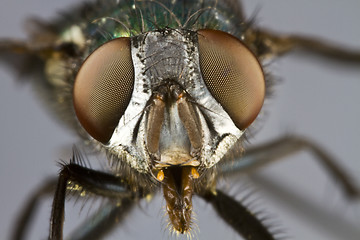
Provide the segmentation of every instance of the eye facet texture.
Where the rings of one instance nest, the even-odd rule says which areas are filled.
[[[132,94],[134,83],[134,69],[131,54],[131,43],[129,38],[118,38],[104,44],[97,49],[85,60],[78,73],[75,80],[73,94],[74,106],[77,117],[84,128],[92,137],[101,142],[105,143],[109,141],[121,117],[124,113],[129,103]]]
[[[265,93],[265,86],[264,75],[260,64],[252,52],[238,39],[227,33],[217,30],[204,29],[198,31],[199,56],[201,72],[204,80],[209,90],[213,96],[222,106],[229,115],[237,127],[242,130],[249,126],[254,121],[261,109],[264,101]]]

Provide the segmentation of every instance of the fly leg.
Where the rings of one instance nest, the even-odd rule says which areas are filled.
[[[123,198],[116,201],[116,204],[112,201],[105,205],[100,208],[95,214],[91,216],[87,219],[70,234],[70,236],[67,236],[67,239],[72,240],[92,240],[101,239],[125,218],[126,214],[131,210],[135,203],[132,199],[127,198]]]
[[[265,58],[277,56],[285,54],[291,51],[298,50],[341,62],[360,64],[360,50],[355,51],[351,49],[340,48],[337,44],[329,43],[320,39],[306,36],[294,35],[284,35],[278,34],[262,29],[253,29],[249,28],[245,34],[245,42],[260,58],[265,59]]]
[[[27,22],[31,30],[30,31],[29,38],[24,40],[14,39],[0,39],[0,63],[6,65],[16,73],[17,73],[20,80],[30,79],[35,80],[36,83],[45,85],[52,90],[68,84],[69,77],[66,75],[66,71],[82,53],[83,49],[74,39],[61,40],[57,26],[45,23],[38,20],[33,19]],[[49,98],[50,101],[57,101],[58,97],[52,97],[55,99]],[[52,92],[49,96],[55,95]],[[47,88],[45,92],[50,90]]]
[[[10,39],[0,39],[0,58],[7,57],[7,54],[13,54],[17,55],[15,59],[8,59],[4,58],[5,62],[12,61],[18,61],[20,56],[34,56],[45,60],[51,57],[55,54],[69,57],[79,55],[79,46],[75,43],[76,41],[72,38],[65,40],[60,40],[61,33],[58,29],[58,26],[52,24],[46,23],[38,19],[28,19],[27,23],[27,27],[29,30],[29,35],[28,39],[24,40]]]
[[[73,58],[81,54],[78,46],[71,42],[65,42],[55,43],[55,40],[50,42],[37,40],[35,41],[22,41],[10,39],[0,39],[0,61],[7,65],[22,76],[33,75],[38,70],[42,70],[44,62],[50,59],[68,60]]]
[[[200,196],[203,198],[213,206],[215,210],[221,218],[237,232],[246,239],[251,240],[273,240],[278,238],[274,236],[272,232],[264,225],[265,224],[254,215],[257,215],[253,213],[239,202],[217,189],[215,193],[210,191],[205,194]]]
[[[40,201],[43,198],[48,197],[54,193],[56,186],[57,179],[55,178],[49,180],[34,193],[33,194],[30,199],[26,204],[24,208],[21,210],[21,214],[18,218],[15,225],[16,227],[14,228],[11,236],[10,239],[15,240],[19,240],[24,239],[25,234],[26,235],[28,226],[32,219],[34,214],[35,213]]]
[[[78,164],[76,159],[73,159],[69,164],[64,165],[60,172],[58,181],[53,202],[50,224],[50,232],[49,239],[54,240],[63,240],[63,228],[64,218],[65,198],[67,189],[71,189],[85,193],[89,193],[106,197],[118,201],[119,206],[113,213],[116,215],[112,217],[109,215],[110,218],[115,218],[119,213],[119,216],[126,212],[127,206],[131,206],[130,202],[134,202],[145,195],[142,188],[135,189],[131,189],[127,180],[110,174],[93,170]],[[95,224],[93,228],[95,229],[105,223],[101,220],[99,225]],[[105,234],[108,228],[101,230],[103,231],[97,234]],[[76,152],[74,157],[75,158],[77,157]]]
[[[298,152],[304,150],[310,151],[329,173],[340,185],[347,197],[352,198],[359,197],[360,193],[359,189],[355,185],[348,174],[339,166],[333,158],[322,149],[314,143],[308,140],[294,136],[286,136],[270,142],[248,150],[244,156],[232,162],[228,162],[221,166],[221,171],[225,174],[244,172],[255,169]]]

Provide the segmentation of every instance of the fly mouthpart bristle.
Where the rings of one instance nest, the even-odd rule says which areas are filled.
[[[162,209],[163,213],[164,211],[163,217],[165,218],[163,218],[166,222],[162,225],[166,227],[162,228],[170,234],[170,238],[183,239],[191,240],[194,239],[198,239],[197,236],[200,231],[199,227],[197,223],[196,215],[193,211],[193,215],[188,229],[182,232],[179,231],[175,228],[174,227],[169,218],[168,213],[165,205]]]
[[[186,240],[198,239],[197,236],[200,231],[199,232],[199,227],[194,220],[197,221],[194,219],[193,218],[188,229],[182,232],[179,231],[175,228],[174,227],[169,219],[170,218],[167,218],[167,222],[166,229],[168,229],[169,234],[170,232],[171,237],[173,237],[177,239],[188,239]]]

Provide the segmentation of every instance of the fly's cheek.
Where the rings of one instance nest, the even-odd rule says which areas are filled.
[[[250,125],[255,119],[261,110],[264,101],[265,93],[265,84],[263,71],[261,66],[254,54],[238,39],[227,33],[217,30],[204,29],[198,31],[199,57],[202,76],[209,90],[213,96],[222,106],[229,115],[236,126],[240,129],[244,129]]]
[[[109,141],[121,117],[124,113],[129,103],[132,94],[134,83],[134,69],[131,54],[131,44],[129,38],[118,38],[104,44],[97,49],[85,60],[78,73],[75,80],[73,94],[74,108],[79,121],[85,130],[95,139],[103,143],[105,143]]]

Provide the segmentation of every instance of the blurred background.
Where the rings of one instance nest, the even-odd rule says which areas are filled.
[[[286,134],[296,134],[313,140],[335,157],[354,179],[360,188],[360,164],[358,151],[360,147],[360,66],[339,65],[303,55],[290,54],[273,62],[268,68],[280,81],[276,84],[274,96],[266,102],[266,116],[262,118],[261,128],[250,141],[251,146],[271,140]],[[17,75],[0,64],[0,196],[0,239],[8,239],[15,220],[23,205],[34,190],[38,186],[50,176],[55,176],[60,169],[57,163],[60,159],[68,160],[71,155],[72,145],[80,141],[76,135],[61,126],[51,118],[33,91],[31,84],[19,84],[16,80]],[[255,175],[253,186],[258,189],[259,202],[256,206],[273,216],[275,225],[281,227],[292,239],[327,240],[346,239],[355,240],[360,238],[360,201],[349,202],[343,196],[337,185],[317,162],[309,152],[302,152],[260,170]],[[262,0],[245,0],[243,4],[248,18],[256,13],[256,24],[283,33],[295,33],[318,36],[335,42],[342,46],[360,49],[360,2],[356,0],[347,1],[323,0],[306,1]],[[28,17],[35,16],[45,19],[51,18],[63,10],[71,10],[74,0],[55,1],[43,0],[2,0],[0,11],[0,38],[26,38],[24,23]],[[169,239],[163,207],[165,203],[160,194],[151,203],[141,202],[141,207],[132,212],[123,226],[119,227],[109,239]],[[241,239],[217,217],[213,210],[201,200],[196,199],[194,208],[200,233],[196,236],[200,239]],[[36,218],[32,223],[29,239],[46,239],[48,229],[51,204],[51,200],[45,200]],[[71,201],[67,203],[65,235],[81,222],[78,218],[82,204]],[[242,178],[226,179],[225,187],[230,194],[237,196],[241,195]],[[80,215],[85,218],[92,204],[86,204]]]

